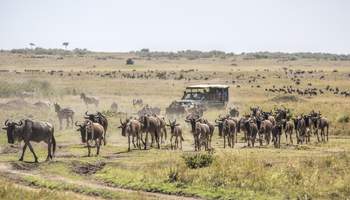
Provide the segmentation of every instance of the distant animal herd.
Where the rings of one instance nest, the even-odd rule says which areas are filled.
[[[294,140],[298,144],[307,144],[311,142],[311,136],[317,137],[317,142],[327,142],[328,138],[330,122],[319,112],[312,111],[308,114],[301,114],[293,116],[290,110],[284,107],[273,109],[275,110],[266,111],[257,106],[250,108],[250,113],[239,117],[239,112],[237,108],[230,108],[228,113],[224,116],[219,115],[215,121],[211,122],[196,112],[187,113],[183,122],[188,123],[193,140],[194,151],[201,151],[204,147],[204,150],[209,151],[213,150],[212,142],[215,129],[217,129],[218,136],[223,139],[223,148],[234,148],[238,141],[238,134],[241,134],[241,140],[245,143],[247,147],[255,147],[257,142],[261,146],[268,146],[271,142],[275,148],[281,148],[281,138],[284,132],[287,144],[294,144]],[[168,139],[167,134],[170,130],[170,149],[182,149],[183,136],[184,132],[183,125],[181,125],[182,118],[170,120],[166,120],[166,117],[160,115],[160,108],[146,105],[137,113],[138,117],[129,117],[124,120],[120,119],[120,123],[118,127],[121,131],[121,135],[128,138],[128,152],[133,148],[142,149],[153,147],[160,149],[165,144]],[[6,130],[8,143],[13,144],[17,141],[23,141],[24,143],[22,154],[19,160],[22,161],[25,152],[28,146],[34,157],[35,162],[39,161],[30,142],[45,142],[48,146],[48,154],[46,160],[50,160],[54,157],[56,149],[56,140],[54,134],[55,130],[54,125],[48,122],[36,121],[28,118],[17,121],[6,120],[3,129]],[[106,116],[100,112],[92,113],[86,112],[82,123],[74,122],[74,111],[70,108],[63,108],[55,102],[54,106],[59,122],[59,128],[62,129],[63,121],[66,121],[67,128],[76,126],[81,135],[81,139],[82,143],[86,144],[88,151],[88,156],[91,156],[91,148],[96,147],[96,155],[99,155],[101,146],[107,144],[107,130],[110,125]],[[81,98],[86,105],[93,104],[97,107],[100,101],[96,98],[81,94]],[[143,99],[134,99],[131,103],[135,106],[143,106]],[[112,103],[113,107],[118,107],[117,103]]]

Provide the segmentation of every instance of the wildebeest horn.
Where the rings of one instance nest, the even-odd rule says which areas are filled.
[[[85,114],[86,116],[90,116],[88,114],[88,111],[86,111]]]
[[[75,125],[76,126],[80,127],[81,125],[80,126],[76,120]]]
[[[20,126],[23,124],[22,120],[20,120],[19,123],[15,123],[15,125]]]
[[[6,126],[8,126],[8,121],[10,120],[7,119],[4,124]]]

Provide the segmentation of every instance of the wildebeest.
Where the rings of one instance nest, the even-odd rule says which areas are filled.
[[[67,129],[69,126],[69,119],[71,120],[71,124],[73,128],[74,112],[71,108],[64,108],[62,109],[59,104],[55,103],[54,105],[55,109],[55,111],[57,114],[59,121],[60,129],[62,129],[62,120],[66,119],[67,123]]]
[[[243,118],[241,118],[239,122],[239,123],[243,123],[246,131],[246,138],[248,146],[249,148],[250,146],[254,147],[256,136],[258,132],[258,128],[257,125],[252,118],[247,118],[249,119]],[[238,131],[240,130],[240,126],[238,126]]]
[[[96,155],[99,155],[100,147],[103,139],[104,131],[104,130],[103,126],[99,124],[87,119],[84,123],[80,124],[79,125],[76,121],[75,125],[79,127],[76,131],[80,131],[81,135],[82,142],[87,144],[88,151],[88,155],[90,158],[91,153],[91,149],[90,142],[91,140],[95,141],[95,145],[97,149]]]
[[[87,106],[90,104],[94,104],[96,108],[97,106],[98,108],[99,103],[99,99],[96,97],[91,96],[87,96],[85,93],[81,93],[80,96],[80,97],[84,102],[86,105]]]
[[[146,134],[145,138],[144,149],[147,149],[148,135],[150,132],[152,140],[151,143],[151,148],[153,145],[154,140],[156,141],[158,149],[160,149],[160,136],[161,132],[160,127],[160,122],[158,118],[153,116],[148,115],[144,115],[140,117],[140,122],[141,122],[143,126],[143,130]]]
[[[83,118],[91,120],[93,122],[98,123],[103,126],[104,130],[103,141],[105,146],[107,144],[106,139],[107,141],[106,134],[107,134],[108,122],[107,118],[100,112],[98,112],[95,114],[88,114],[87,110],[85,113],[85,117]]]
[[[239,112],[237,107],[233,107],[229,108],[229,113],[231,117],[238,117],[239,116]]]
[[[278,122],[278,123],[275,124],[272,129],[272,137],[273,137],[272,139],[274,143],[274,147],[276,148],[280,148],[280,142],[282,131],[282,124]]]
[[[157,118],[159,122],[160,128],[160,139],[161,143],[164,143],[167,139],[167,134],[166,125],[165,118],[162,116],[154,114],[153,116]]]
[[[266,145],[269,145],[271,138],[273,126],[272,122],[269,120],[265,119],[261,121],[260,119],[257,120],[257,124],[259,132],[259,142],[261,146],[263,143],[263,138],[265,139]]]
[[[132,150],[130,149],[131,141],[132,141],[134,148],[138,148],[141,149],[141,141],[144,143],[142,140],[141,127],[141,123],[137,120],[133,119],[127,120],[124,122],[120,119],[120,123],[121,125],[117,128],[121,128],[122,130],[122,136],[127,136],[128,138],[128,151]],[[136,145],[135,142],[135,137],[136,139]]]
[[[236,122],[234,120],[230,119],[225,119],[225,121],[223,123],[223,128],[224,144],[224,148],[226,148],[226,136],[227,138],[228,146],[232,148],[234,148],[236,132]]]
[[[314,125],[315,129],[315,133],[317,136],[318,141],[320,141],[319,139],[318,130],[320,129],[321,138],[322,142],[324,142],[328,141],[329,124],[328,119],[319,115],[320,116],[315,117],[313,120]],[[327,129],[326,131],[324,130]]]
[[[169,124],[166,125],[169,126],[171,131],[170,130],[171,134],[170,142],[171,144],[171,149],[175,149],[179,148],[179,141],[180,143],[180,149],[182,149],[182,141],[184,141],[182,134],[182,129],[180,125],[176,123],[176,121],[175,119],[172,123],[169,119]],[[173,137],[175,137],[175,144],[173,147]]]
[[[28,146],[33,155],[36,163],[38,162],[38,158],[35,153],[30,141],[39,142],[43,141],[48,144],[48,154],[46,160],[47,161],[53,158],[56,148],[56,141],[54,135],[54,129],[53,125],[47,122],[33,121],[29,119],[25,119],[23,123],[22,119],[19,123],[13,122],[7,122],[10,120],[5,120],[5,127],[2,128],[7,131],[8,143],[14,144],[15,140],[20,141],[24,141],[23,151],[19,161],[23,161],[24,154],[26,150],[27,146]]]
[[[290,139],[291,144],[293,144],[292,134],[293,134],[294,127],[294,123],[291,121],[286,121],[284,126],[285,132],[286,141],[288,144],[288,134]]]
[[[186,122],[190,123],[191,127],[191,131],[193,135],[194,139],[194,143],[195,151],[200,151],[202,144],[204,144],[205,148],[205,150],[209,150],[208,145],[208,138],[210,133],[210,129],[208,125],[200,122],[200,119],[198,115],[190,115],[186,117],[185,122]]]

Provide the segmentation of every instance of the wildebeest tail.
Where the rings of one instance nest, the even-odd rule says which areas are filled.
[[[184,139],[182,135],[181,136],[181,141],[184,141]]]

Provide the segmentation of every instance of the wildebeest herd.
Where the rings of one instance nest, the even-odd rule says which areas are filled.
[[[256,142],[261,146],[266,146],[272,143],[275,148],[280,148],[282,135],[284,132],[287,145],[293,144],[295,140],[297,144],[309,144],[313,135],[317,138],[317,142],[328,142],[329,122],[320,112],[312,111],[306,114],[293,115],[290,110],[282,106],[273,110],[266,111],[258,107],[250,107],[250,113],[239,117],[239,113],[237,108],[230,108],[228,114],[224,116],[219,115],[215,122],[211,122],[202,116],[194,113],[190,113],[185,117],[184,122],[190,126],[190,131],[193,137],[194,151],[200,151],[203,146],[206,151],[213,150],[212,141],[215,129],[217,127],[219,137],[223,139],[223,148],[227,147],[234,148],[238,141],[243,141],[249,147],[254,147]],[[128,138],[128,152],[133,148],[146,149],[154,146],[159,149],[167,142],[167,132],[170,132],[170,149],[182,149],[183,136],[184,130],[180,124],[180,118],[171,121],[160,115],[160,110],[156,109],[151,109],[147,107],[146,112],[139,112],[137,117],[130,117],[124,120],[120,119],[120,123],[121,135]],[[54,127],[51,123],[31,120],[32,119],[24,119],[17,122],[15,121],[6,120],[3,128],[7,133],[8,143],[12,144],[16,141],[24,141],[23,151],[20,160],[23,160],[23,156],[27,147],[28,146],[33,155],[36,163],[38,159],[30,142],[44,142],[48,144],[48,151],[47,160],[52,159],[55,153],[56,147],[56,141],[54,135]],[[81,135],[81,139],[82,143],[86,143],[88,150],[88,156],[91,156],[91,147],[97,147],[96,155],[99,155],[101,146],[107,144],[107,130],[109,125],[107,117],[100,112],[92,113],[85,112],[83,123],[76,122],[74,123]],[[67,119],[67,128],[71,124],[73,127],[74,111],[69,108],[61,108],[56,102],[54,106],[59,120],[60,128],[62,128],[62,120]],[[237,137],[242,133],[241,138]]]

